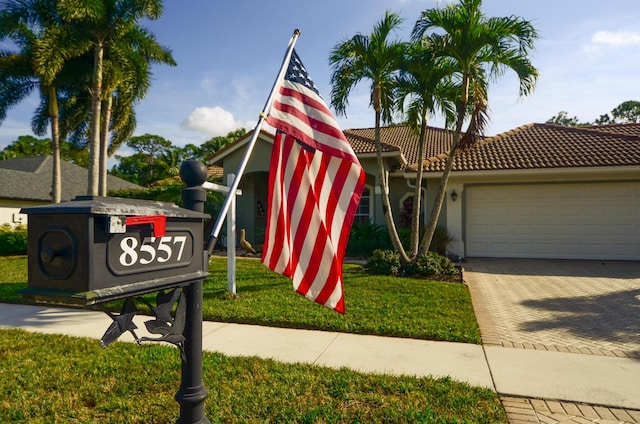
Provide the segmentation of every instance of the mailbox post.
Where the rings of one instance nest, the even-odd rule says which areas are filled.
[[[203,280],[201,279],[193,282],[183,289],[186,297],[186,317],[184,351],[184,356],[182,364],[182,379],[181,386],[175,397],[180,406],[180,417],[177,423],[184,424],[209,424],[210,422],[204,415],[204,402],[208,395],[202,380],[202,326]],[[200,186],[205,182],[207,175],[207,168],[202,162],[192,160],[183,162],[180,171],[180,176],[187,186],[182,192],[183,207],[200,213],[204,213],[204,205],[206,198],[206,191]],[[208,253],[204,249],[204,243],[200,249],[206,264],[208,263]]]

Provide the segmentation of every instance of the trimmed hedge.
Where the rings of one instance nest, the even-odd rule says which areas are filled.
[[[4,225],[0,226],[0,255],[6,256],[11,255],[27,255],[27,230],[25,226],[20,226],[13,228],[5,223]]]

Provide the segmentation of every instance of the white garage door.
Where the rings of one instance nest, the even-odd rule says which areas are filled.
[[[470,257],[587,259],[640,260],[640,182],[628,183],[554,184],[485,186],[473,186],[465,188],[466,236],[466,255]]]

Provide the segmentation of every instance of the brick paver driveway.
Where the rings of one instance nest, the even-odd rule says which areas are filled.
[[[470,259],[464,265],[464,277],[470,289],[484,343],[512,347],[636,358],[640,359],[640,262],[620,262],[500,259]]]

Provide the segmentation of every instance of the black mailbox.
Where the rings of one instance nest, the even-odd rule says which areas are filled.
[[[207,276],[207,260],[203,244],[204,221],[209,215],[182,208],[170,203],[107,197],[82,196],[68,202],[27,208],[21,210],[28,215],[28,287],[22,294],[39,300],[88,305],[181,286]]]

